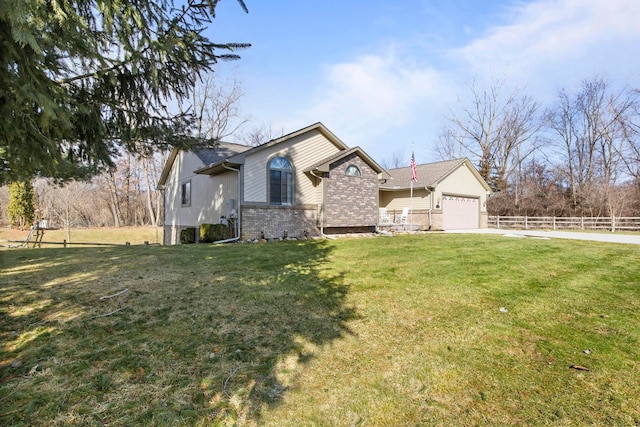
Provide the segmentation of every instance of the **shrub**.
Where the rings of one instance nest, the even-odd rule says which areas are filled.
[[[7,211],[10,223],[13,226],[18,226],[22,230],[33,223],[35,211],[34,204],[34,190],[31,181],[17,181],[8,184],[9,198],[7,209]]]
[[[195,236],[196,230],[194,227],[190,227],[180,231],[180,243],[182,244],[195,243]]]
[[[229,229],[227,225],[223,224],[200,224],[199,237],[200,241],[206,243],[211,243],[217,241],[223,240],[229,238]]]

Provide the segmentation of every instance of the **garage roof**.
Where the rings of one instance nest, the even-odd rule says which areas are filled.
[[[417,182],[413,183],[413,188],[422,187],[435,187],[445,178],[461,166],[466,165],[489,192],[490,188],[471,163],[467,158],[459,158],[450,160],[418,165],[416,166],[417,178]],[[402,167],[404,168],[389,169],[388,172],[392,178],[385,183],[380,185],[380,190],[387,191],[402,190],[411,188],[411,167]]]

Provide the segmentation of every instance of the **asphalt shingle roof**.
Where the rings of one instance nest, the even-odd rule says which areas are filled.
[[[239,154],[252,148],[252,147],[244,145],[224,142],[220,142],[214,149],[204,149],[195,151],[195,154],[202,160],[205,165],[210,165],[218,162],[232,156]]]
[[[417,176],[417,181],[412,185],[415,187],[425,187],[432,186],[455,169],[461,164],[465,162],[465,158],[418,165],[416,166]],[[402,167],[404,168],[390,169],[386,171],[393,177],[385,183],[380,185],[380,189],[390,189],[411,188],[411,167]]]

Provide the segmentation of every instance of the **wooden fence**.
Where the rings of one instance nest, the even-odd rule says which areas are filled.
[[[619,230],[636,231],[640,231],[640,217],[539,217],[517,216],[489,216],[488,221],[489,228],[522,229],[547,229],[556,230],[561,229],[614,231]]]
[[[15,248],[27,248],[31,246],[33,248],[51,245],[61,245],[65,248],[75,246],[131,246],[131,242],[125,242],[125,244],[113,243],[69,242],[65,238],[62,242],[58,242],[35,240],[7,240],[4,242],[11,243],[15,244],[8,247]],[[151,244],[147,241],[144,241],[143,245],[148,246]]]

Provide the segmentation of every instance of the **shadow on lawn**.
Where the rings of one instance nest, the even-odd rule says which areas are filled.
[[[0,379],[1,423],[49,423],[54,419],[63,423],[105,422],[119,424],[153,424],[226,422],[259,422],[261,410],[276,405],[296,380],[300,365],[312,359],[318,348],[350,332],[346,323],[357,317],[354,309],[344,304],[348,289],[340,276],[327,276],[322,269],[332,248],[324,240],[257,245],[153,247],[21,250],[5,253],[1,291],[3,318]],[[112,298],[100,299],[128,288],[127,292]]]

